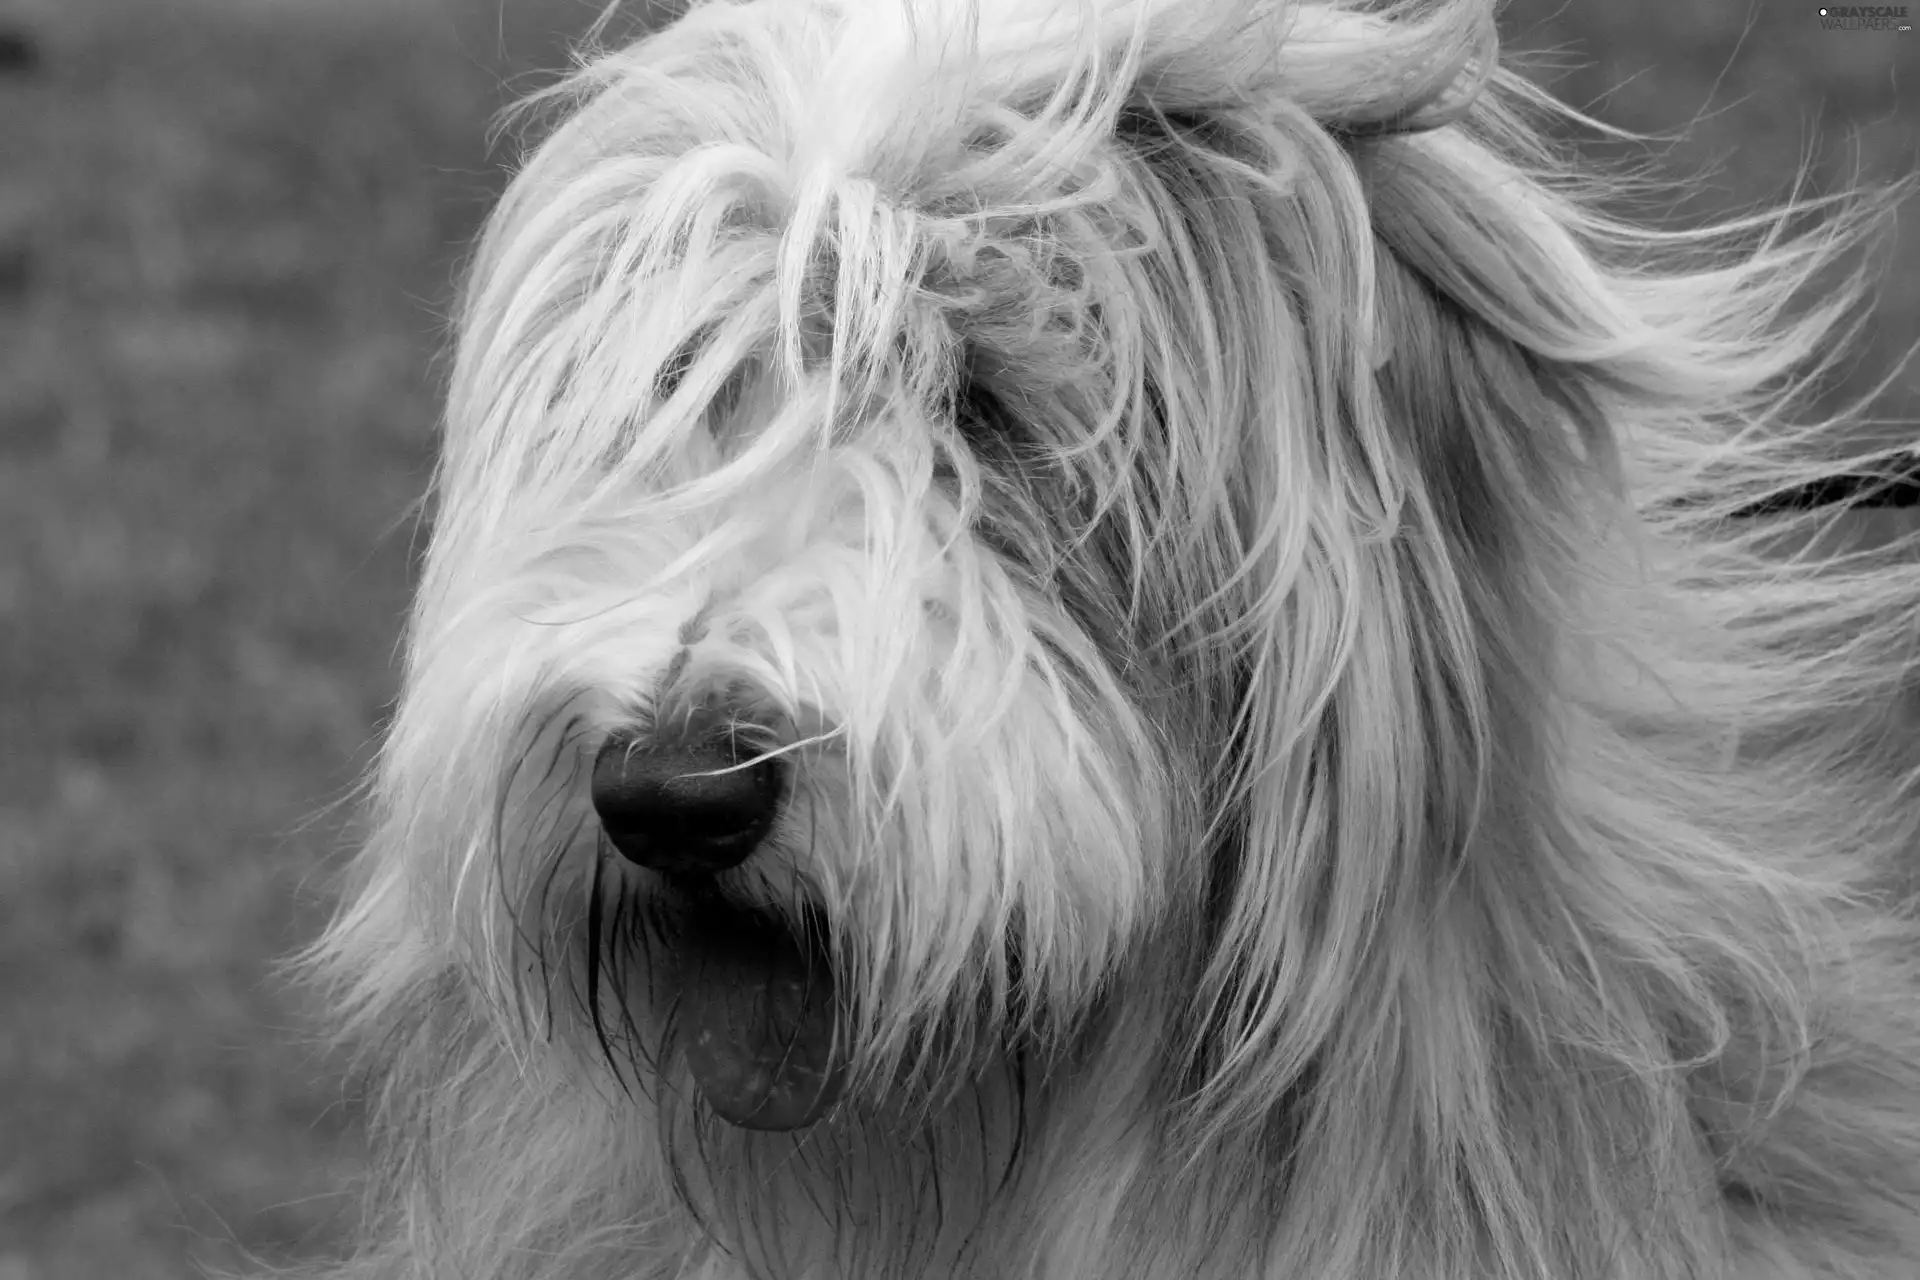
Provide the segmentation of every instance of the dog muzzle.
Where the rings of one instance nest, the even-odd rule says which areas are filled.
[[[677,1021],[683,1030],[685,1059],[703,1098],[722,1119],[748,1129],[793,1130],[820,1120],[843,1093],[845,1073],[836,1051],[838,1019],[832,970],[816,929],[799,931],[775,915],[729,903],[716,889],[715,876],[746,861],[770,833],[782,798],[781,770],[775,759],[745,760],[731,738],[658,746],[616,735],[598,753],[592,779],[592,800],[609,842],[627,859],[661,875],[675,904],[672,949]]]

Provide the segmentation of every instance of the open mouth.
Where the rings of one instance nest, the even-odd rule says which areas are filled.
[[[814,1124],[840,1099],[846,1080],[837,1038],[838,1009],[832,972],[818,929],[796,930],[774,915],[725,904],[702,892],[688,896],[675,941],[680,1023],[686,1062],[704,1099],[718,1116],[739,1127],[758,1130],[795,1130]]]

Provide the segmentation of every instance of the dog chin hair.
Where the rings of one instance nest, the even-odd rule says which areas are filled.
[[[524,108],[541,125],[477,245],[458,318],[443,446],[400,703],[370,786],[371,829],[337,920],[304,959],[369,1068],[376,1161],[363,1245],[335,1280],[894,1277],[1410,1280],[1910,1280],[1920,1266],[1920,775],[1902,714],[1920,636],[1920,565],[1912,539],[1876,551],[1834,547],[1830,512],[1740,515],[1827,470],[1891,464],[1817,404],[1871,282],[1860,254],[1899,194],[1857,194],[1694,230],[1648,230],[1607,211],[1644,192],[1552,140],[1587,122],[1502,65],[1487,1],[749,0],[706,4],[630,44],[597,30],[575,71]]]

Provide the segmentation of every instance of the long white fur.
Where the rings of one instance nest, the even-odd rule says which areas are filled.
[[[460,316],[434,532],[356,888],[315,955],[349,1035],[371,1047],[383,1164],[364,1251],[330,1275],[374,1280],[686,1277],[1310,1277],[1326,1280],[1908,1280],[1920,1270],[1920,769],[1899,717],[1920,643],[1920,565],[1911,542],[1871,554],[1779,553],[1826,518],[1730,519],[1741,507],[1865,453],[1806,408],[1863,291],[1835,273],[1880,206],[1810,204],[1704,231],[1649,231],[1604,211],[1629,189],[1547,141],[1567,112],[1498,64],[1488,4],[1475,0],[1356,6],[1271,0],[757,0],[702,5],[663,33],[594,55],[539,103],[557,115],[488,222]],[[742,900],[829,921],[856,1083],[840,1111],[801,1135],[743,1134],[705,1114],[620,981],[582,988],[586,968],[645,983],[645,955],[605,956],[589,915],[652,890],[599,841],[584,786],[599,741],[741,693],[797,783],[772,843],[729,881]],[[974,391],[1007,421],[966,420]]]

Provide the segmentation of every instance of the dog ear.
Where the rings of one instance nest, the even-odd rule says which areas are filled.
[[[1216,811],[1205,959],[1186,1039],[1189,1137],[1196,1145],[1251,1131],[1308,1165],[1467,1169],[1482,1153],[1462,1155],[1461,1134],[1499,1145],[1488,1080],[1452,1077],[1502,1059],[1488,995],[1504,940],[1477,890],[1488,876],[1505,877],[1498,894],[1550,909],[1562,899],[1528,851],[1554,790],[1551,691],[1584,512],[1607,510],[1608,439],[1578,379],[1551,367],[1489,320],[1487,307],[1425,271],[1413,254],[1419,232],[1449,236],[1448,257],[1500,250],[1456,236],[1464,211],[1412,205],[1389,215],[1367,174],[1425,139],[1357,143],[1297,121],[1286,136],[1291,184],[1254,192],[1260,241],[1236,237],[1225,216],[1189,212],[1189,227],[1238,268],[1212,290],[1223,363],[1248,370],[1230,504],[1239,563],[1212,567],[1211,582],[1232,584],[1210,626],[1232,651],[1236,697]],[[1520,1197],[1436,1175],[1421,1222],[1472,1221],[1471,1197],[1500,1206]]]
[[[1296,13],[1281,50],[1299,75],[1270,91],[1228,90],[1207,81],[1261,73],[1227,55],[1146,68],[1139,82],[1152,88],[1119,122],[1154,194],[1164,269],[1133,292],[1157,309],[1142,326],[1147,381],[1184,455],[1181,489],[1208,532],[1173,550],[1156,577],[1190,585],[1174,616],[1190,624],[1187,666],[1227,712],[1212,809],[1207,956],[1186,1044],[1196,1115],[1210,1132],[1270,1117],[1315,1070],[1386,1069],[1377,1051],[1401,1004],[1399,990],[1469,840],[1484,839],[1498,805],[1483,789],[1494,768],[1539,769],[1532,693],[1547,665],[1548,578],[1566,501],[1555,488],[1580,471],[1562,457],[1579,433],[1541,429],[1566,417],[1517,348],[1434,288],[1377,233],[1360,155],[1403,144],[1391,131],[1438,126],[1490,73],[1484,5],[1442,5],[1431,22],[1381,29],[1352,14],[1345,26],[1316,10]],[[1344,99],[1332,70],[1387,33],[1407,75],[1356,74]]]
[[[1411,980],[1438,972],[1420,948],[1440,945],[1434,918],[1471,844],[1502,843],[1528,818],[1501,807],[1547,792],[1544,783],[1490,796],[1486,780],[1531,777],[1544,767],[1542,695],[1552,666],[1555,580],[1567,533],[1558,492],[1572,474],[1562,411],[1533,379],[1520,352],[1384,253],[1379,263],[1381,323],[1391,353],[1366,386],[1319,382],[1303,398],[1326,447],[1311,468],[1249,467],[1267,483],[1243,507],[1266,523],[1284,506],[1301,513],[1297,552],[1281,553],[1282,534],[1251,579],[1247,616],[1263,620],[1242,650],[1233,796],[1225,798],[1234,833],[1212,892],[1216,915],[1208,976],[1208,1091],[1258,1113],[1311,1071],[1358,1069],[1375,1056]],[[1311,309],[1337,304],[1338,292],[1301,293],[1303,334],[1323,324]],[[1269,540],[1253,525],[1252,547]]]
[[[1564,1273],[1552,1258],[1613,1245],[1555,1243],[1534,1189],[1549,1185],[1560,1221],[1617,1224],[1613,1239],[1637,1238],[1646,1210],[1608,1200],[1619,1178],[1681,1197],[1704,1176],[1690,1146],[1647,1135],[1690,1131],[1679,1059],[1752,1064],[1766,1106],[1808,1041],[1801,978],[1754,937],[1794,937],[1808,926],[1776,884],[1745,872],[1753,848],[1838,847],[1778,793],[1790,773],[1716,763],[1732,734],[1762,723],[1787,738],[1848,692],[1842,680],[1894,679],[1894,661],[1843,659],[1808,603],[1843,607],[1707,522],[1792,469],[1793,435],[1768,440],[1845,304],[1787,307],[1860,224],[1798,237],[1758,222],[1689,235],[1642,233],[1600,216],[1516,111],[1540,99],[1502,73],[1499,94],[1450,129],[1362,140],[1288,108],[1208,117],[1150,162],[1181,205],[1183,235],[1200,247],[1211,370],[1233,371],[1189,398],[1236,440],[1215,559],[1183,566],[1212,590],[1194,605],[1216,650],[1231,653],[1235,691],[1216,795],[1203,967],[1183,1041],[1189,1149],[1254,1133],[1298,1167],[1347,1170],[1341,1186],[1377,1185],[1409,1232],[1478,1222],[1517,1274]],[[1708,474],[1730,486],[1709,513],[1668,512],[1657,499]],[[1328,1237],[1357,1215],[1302,1187],[1297,1212],[1321,1208]],[[1894,628],[1862,603],[1851,616],[1878,645]],[[1816,787],[1836,733],[1798,761]],[[1487,1240],[1444,1240],[1470,1273]],[[1878,568],[1877,597],[1911,591]],[[1829,822],[1865,822],[1822,800]],[[1392,1167],[1420,1175],[1389,1188]]]
[[[1497,1083],[1474,1072],[1533,1053],[1496,988],[1532,967],[1577,963],[1584,936],[1566,938],[1567,868],[1539,850],[1556,821],[1558,691],[1578,681],[1563,670],[1582,566],[1624,509],[1618,461],[1599,400],[1610,376],[1656,371],[1562,357],[1607,332],[1606,300],[1550,193],[1504,165],[1474,136],[1494,107],[1439,132],[1357,139],[1330,102],[1311,115],[1284,101],[1262,113],[1161,114],[1159,145],[1135,147],[1180,214],[1163,220],[1190,288],[1166,313],[1188,315],[1199,353],[1171,351],[1153,371],[1172,420],[1213,423],[1194,450],[1231,453],[1207,470],[1228,493],[1207,546],[1171,571],[1208,587],[1186,603],[1204,622],[1202,670],[1218,655],[1232,690],[1212,814],[1202,969],[1180,1047],[1192,1148],[1249,1132],[1333,1167],[1453,1164],[1459,1175],[1433,1178],[1425,1222],[1466,1221],[1521,1204],[1502,1139]],[[1547,1123],[1604,1130],[1608,1119],[1571,1111]],[[1528,1101],[1549,1111],[1587,1106],[1582,1097]]]

